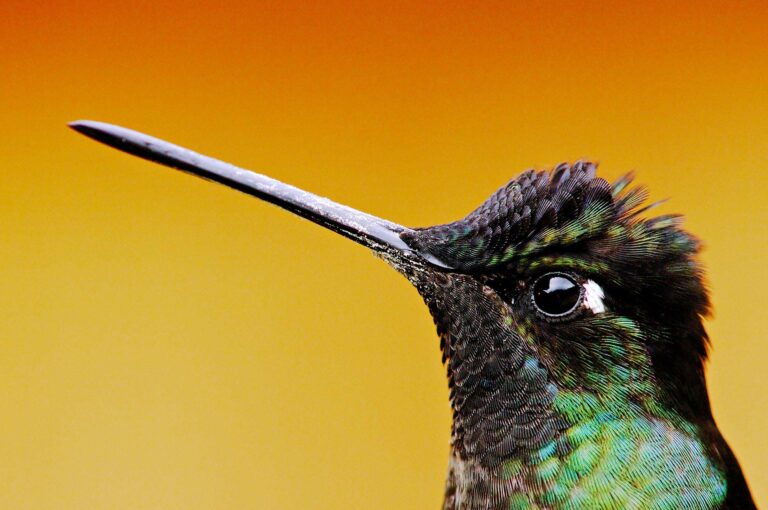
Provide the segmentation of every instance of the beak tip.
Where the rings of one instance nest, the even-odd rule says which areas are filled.
[[[76,120],[67,123],[67,126],[72,129],[79,132],[83,132],[81,131],[87,128],[86,127],[89,123],[89,121],[85,120]]]
[[[67,126],[73,130],[93,140],[129,153],[141,156],[142,154],[138,153],[138,147],[143,145],[134,135],[138,134],[115,125],[91,120],[75,120],[77,121],[68,122]]]
[[[100,133],[103,137],[103,131],[98,129],[95,125],[96,123],[92,121],[84,120],[78,120],[67,123],[67,126],[73,130],[89,138],[96,140],[100,140]]]
[[[67,126],[77,132],[89,137],[94,138],[96,137],[98,133],[103,132],[103,129],[99,129],[99,123],[95,121],[85,120],[75,120],[77,121],[68,122]]]

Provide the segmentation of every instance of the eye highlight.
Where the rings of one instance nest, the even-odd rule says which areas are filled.
[[[572,277],[564,273],[553,272],[545,274],[538,278],[535,282],[532,289],[532,300],[534,305],[539,312],[548,317],[562,317],[570,313],[575,310],[582,300],[583,294],[583,290],[580,284]]]

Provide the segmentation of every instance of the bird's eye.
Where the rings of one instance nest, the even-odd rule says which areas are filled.
[[[582,298],[582,291],[581,287],[571,276],[561,273],[547,273],[536,280],[533,286],[532,293],[532,299],[534,304],[538,311],[547,316],[552,317],[561,317],[570,313],[577,307]]]

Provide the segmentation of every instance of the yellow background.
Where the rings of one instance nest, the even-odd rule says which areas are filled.
[[[585,157],[598,159],[607,178],[635,168],[655,199],[673,197],[662,211],[686,213],[688,228],[704,239],[716,315],[708,325],[714,344],[708,373],[716,418],[740,459],[759,503],[768,504],[768,420],[767,334],[768,8],[764,2],[519,3],[497,2],[433,3],[196,2],[143,0],[135,2],[5,0],[0,17],[0,268],[0,509],[439,508],[447,457],[450,416],[437,339],[428,312],[407,282],[359,246],[244,195],[108,150],[65,129],[65,121],[86,117],[130,126],[264,173],[406,225],[427,225],[459,218],[520,170]]]

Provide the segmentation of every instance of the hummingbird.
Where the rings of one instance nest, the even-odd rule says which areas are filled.
[[[410,228],[370,215],[272,179],[129,129],[94,121],[71,122],[72,129],[119,150],[226,185],[281,207],[367,247],[408,279],[422,296],[435,323],[448,380],[452,419],[449,462],[443,510],[536,509],[745,509],[756,508],[738,461],[712,417],[704,370],[709,341],[702,321],[711,309],[696,238],[682,228],[680,215],[649,216],[648,192],[628,174],[611,183],[597,175],[595,164],[584,161],[561,164],[550,170],[527,170],[506,184],[466,217],[451,223],[422,228]]]

